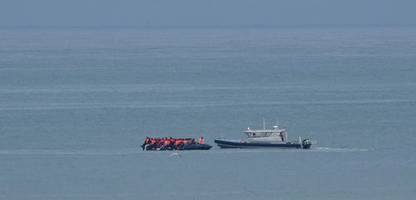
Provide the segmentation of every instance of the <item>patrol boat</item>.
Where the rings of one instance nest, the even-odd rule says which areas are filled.
[[[277,127],[277,125],[273,126],[273,129],[266,129],[263,121],[263,129],[258,129],[254,130],[247,128],[244,132],[247,136],[247,140],[237,140],[223,139],[221,138],[215,139],[215,143],[221,148],[287,148],[308,149],[311,147],[312,143],[310,139],[301,139],[301,137],[298,138],[298,141],[293,142],[289,142],[287,138],[288,136],[286,129]]]

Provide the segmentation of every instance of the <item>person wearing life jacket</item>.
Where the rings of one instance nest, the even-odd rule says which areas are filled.
[[[175,147],[174,148],[176,140],[175,138],[170,138],[170,142],[169,147],[170,149],[174,149]]]
[[[163,146],[165,139],[164,138],[160,138],[158,141],[157,147],[160,148]]]
[[[170,144],[170,140],[166,138],[166,139],[163,140],[163,143],[161,147],[161,150],[164,150],[169,149]]]
[[[186,139],[182,138],[181,137],[180,142],[178,148],[178,149],[182,150],[184,147],[184,146],[188,144],[188,141]]]
[[[204,144],[204,137],[201,136],[199,139],[199,144]]]
[[[183,139],[183,145],[186,145],[190,143],[190,141],[186,139]]]
[[[174,144],[174,148],[177,150],[180,149],[181,143],[182,143],[181,139],[176,139]]]
[[[156,138],[151,138],[150,140],[150,144],[149,149],[153,149],[152,150],[156,148],[157,142]]]
[[[146,149],[146,146],[148,146],[150,141],[149,137],[146,137],[146,138],[143,144],[141,146],[143,151],[144,150]]]

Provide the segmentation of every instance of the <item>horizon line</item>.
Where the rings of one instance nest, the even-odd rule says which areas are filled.
[[[351,27],[412,27],[416,26],[416,24],[231,24],[229,25],[0,25],[0,29],[102,29],[112,28],[125,29],[149,29],[178,28],[178,29],[182,28],[186,29],[187,28],[306,28],[323,27],[328,28]]]

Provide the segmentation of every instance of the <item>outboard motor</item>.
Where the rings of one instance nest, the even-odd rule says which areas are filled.
[[[304,139],[302,142],[302,148],[305,149],[310,149],[310,148],[312,144],[313,143],[309,140],[311,139]]]

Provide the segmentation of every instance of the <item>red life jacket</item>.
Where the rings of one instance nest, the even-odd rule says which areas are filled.
[[[165,140],[164,143],[164,145],[169,145],[170,144],[170,140]]]

